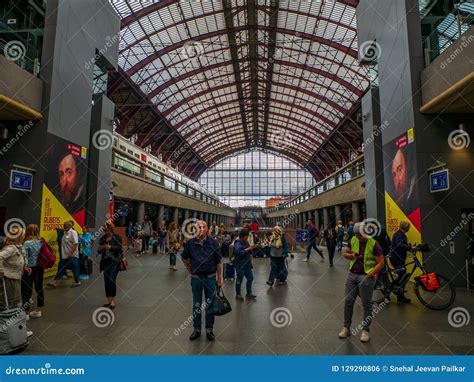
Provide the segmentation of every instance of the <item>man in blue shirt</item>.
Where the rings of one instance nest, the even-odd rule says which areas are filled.
[[[244,276],[247,280],[246,287],[247,292],[246,299],[251,300],[255,300],[256,296],[252,294],[252,283],[254,278],[252,268],[251,254],[256,245],[250,246],[248,241],[249,231],[243,228],[239,233],[239,238],[234,243],[235,267],[236,267],[237,277],[235,286],[236,294],[236,299],[242,301],[243,299],[241,292],[241,287]]]
[[[215,336],[213,332],[214,320],[214,316],[207,314],[207,307],[213,300],[216,293],[216,283],[218,288],[222,288],[222,278],[221,255],[219,246],[216,240],[209,235],[209,230],[205,221],[197,221],[196,226],[198,236],[191,239],[186,242],[182,255],[183,264],[191,275],[191,282],[193,298],[193,326],[194,330],[190,338],[191,342],[201,336],[201,314],[203,305],[206,309],[205,325],[207,338],[210,342],[215,340]],[[202,297],[203,291],[206,301],[202,305]]]

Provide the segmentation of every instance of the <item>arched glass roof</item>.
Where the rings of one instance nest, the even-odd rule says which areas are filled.
[[[357,45],[355,12],[356,0],[325,1],[287,0],[143,1],[129,2],[110,0],[122,20],[119,64],[126,76],[136,84],[146,97],[208,167],[232,153],[255,147],[280,153],[308,168],[318,150],[351,111],[369,86],[366,69],[360,66],[357,57]],[[280,144],[280,136],[292,136],[292,144]],[[145,145],[152,144],[154,140],[148,140]]]

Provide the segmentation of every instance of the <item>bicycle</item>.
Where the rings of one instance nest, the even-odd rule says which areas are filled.
[[[413,260],[400,267],[392,268],[387,264],[387,256],[384,267],[380,273],[375,286],[372,301],[376,304],[387,303],[391,300],[389,295],[403,293],[406,285],[418,268],[422,271],[422,275],[414,277],[414,293],[418,299],[425,307],[435,310],[442,310],[447,308],[453,304],[456,294],[455,287],[447,277],[437,273],[428,273],[425,268],[418,259],[417,252],[424,253],[429,252],[429,246],[425,243],[412,247],[408,254]],[[399,280],[396,274],[408,267],[408,266],[413,265],[412,271],[408,272]]]

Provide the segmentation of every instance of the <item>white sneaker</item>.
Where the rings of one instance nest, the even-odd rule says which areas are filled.
[[[343,339],[347,338],[351,335],[350,331],[347,327],[343,327],[339,333],[338,336],[339,338]]]
[[[302,261],[304,262],[308,262],[308,259],[306,258]]]
[[[369,342],[370,339],[369,332],[365,330],[362,330],[361,336],[360,339],[361,342],[365,343]]]
[[[34,318],[40,318],[42,316],[42,312],[40,311],[31,311],[29,315]]]
[[[31,337],[33,334],[33,332],[29,330],[27,330],[27,337]]]
[[[26,314],[26,321],[30,320],[30,315],[28,314]]]

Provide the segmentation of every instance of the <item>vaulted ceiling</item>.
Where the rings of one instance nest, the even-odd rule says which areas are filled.
[[[126,136],[136,136],[139,144],[161,154],[165,160],[179,153],[178,167],[194,179],[219,160],[235,153],[255,148],[278,153],[298,162],[319,179],[327,175],[356,151],[362,140],[361,126],[356,117],[361,97],[369,87],[366,69],[358,63],[355,10],[358,0],[212,0],[208,1],[172,0],[129,2],[110,0],[122,20],[119,62],[121,70],[110,83],[108,94],[118,104],[120,124],[117,131]],[[124,91],[135,95],[133,102],[122,101]]]

